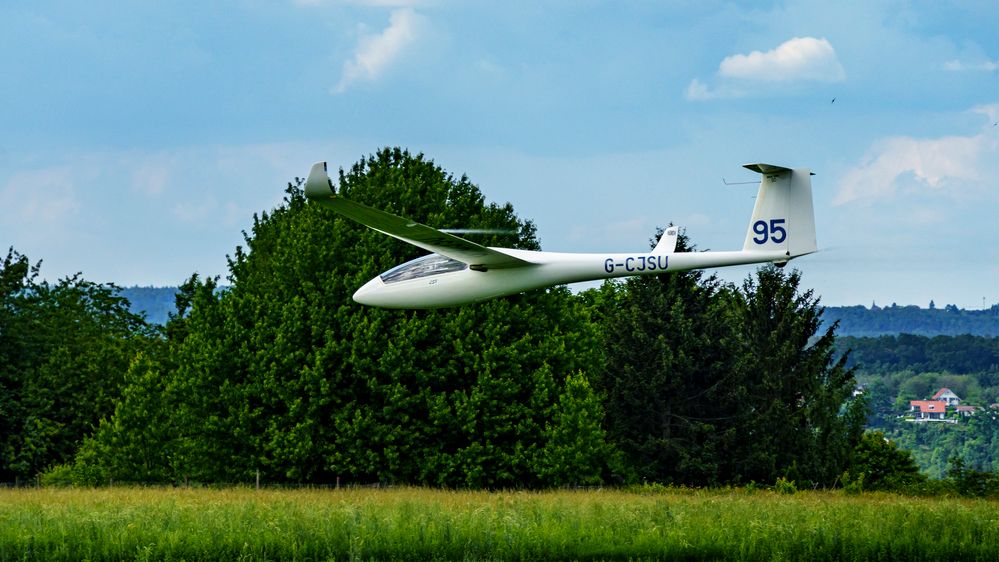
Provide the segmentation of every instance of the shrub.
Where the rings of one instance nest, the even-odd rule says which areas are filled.
[[[781,494],[792,495],[798,492],[794,481],[783,477],[779,477],[774,486],[774,491]]]

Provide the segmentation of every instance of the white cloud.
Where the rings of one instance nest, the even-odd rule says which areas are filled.
[[[210,197],[197,203],[186,201],[182,201],[177,203],[172,207],[171,212],[176,218],[182,222],[189,223],[203,222],[216,216],[218,206],[214,198]]]
[[[844,80],[846,75],[830,42],[824,38],[795,37],[767,52],[753,51],[748,54],[734,54],[723,59],[717,72],[718,84],[713,88],[696,78],[691,81],[685,93],[686,99],[693,101],[741,97],[761,88],[759,84],[803,82],[839,82]]]
[[[163,162],[155,162],[149,161],[138,164],[136,169],[132,173],[132,188],[151,197],[157,197],[161,195],[166,187],[170,182],[170,170],[168,164]]]
[[[379,34],[362,36],[358,44],[353,58],[344,64],[341,79],[332,92],[341,93],[357,82],[374,80],[381,76],[391,64],[395,62],[403,53],[405,48],[418,39],[424,24],[424,18],[409,8],[395,10],[391,13],[389,26]]]
[[[80,206],[75,194],[75,183],[72,171],[65,166],[14,173],[4,184],[0,191],[0,215],[7,224],[21,224],[36,227],[50,227],[60,225],[70,216],[77,213]]]
[[[701,101],[713,99],[718,97],[716,93],[711,91],[707,86],[695,78],[689,84],[685,94],[687,100]]]
[[[994,115],[999,115],[999,105],[975,107],[974,112],[989,115],[989,122],[980,134],[969,136],[950,136],[933,139],[918,139],[910,137],[891,137],[878,142],[869,150],[862,164],[845,173],[833,204],[840,205],[857,201],[893,198],[903,186],[919,190],[928,189],[955,197],[981,188],[982,178],[998,172],[994,163],[999,161],[999,135],[993,132]]]
[[[993,72],[999,69],[999,63],[989,60],[971,63],[962,61],[956,59],[944,63],[943,68],[948,71],[957,72],[975,71],[980,72]]]
[[[829,41],[824,38],[818,39],[811,37],[795,37],[767,52],[753,51],[747,55],[738,54],[727,57],[721,62],[718,73],[719,77],[773,82],[806,81],[837,82],[845,79],[845,72],[838,60],[835,51]]]
[[[986,105],[976,106],[972,111],[979,114],[986,115],[989,119],[989,120],[993,125],[999,121],[999,104],[992,104],[990,105]]]

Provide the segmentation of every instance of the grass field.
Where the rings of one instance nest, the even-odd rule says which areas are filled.
[[[288,490],[149,488],[68,489],[45,488],[0,490],[0,560],[102,560],[113,559],[166,560],[548,560],[657,559],[726,560],[999,560],[999,503],[973,500],[912,498],[875,494],[848,496],[833,492],[812,492],[782,495],[771,492],[668,490],[651,494],[618,491],[462,492],[408,488],[323,490]]]

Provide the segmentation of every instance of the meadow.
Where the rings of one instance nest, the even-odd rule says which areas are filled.
[[[800,492],[790,495],[758,490],[688,490],[682,489],[509,492],[446,491],[414,488],[261,490],[252,489],[140,488],[74,489],[68,488],[0,489],[0,560],[555,560],[900,560],[927,559],[994,560],[999,558],[999,504],[990,501],[947,498],[912,498],[883,494],[844,495],[840,492]]]

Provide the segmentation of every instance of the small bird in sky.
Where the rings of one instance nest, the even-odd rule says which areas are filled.
[[[831,102],[830,102],[831,104],[835,103],[836,99],[836,97],[832,98]]]

